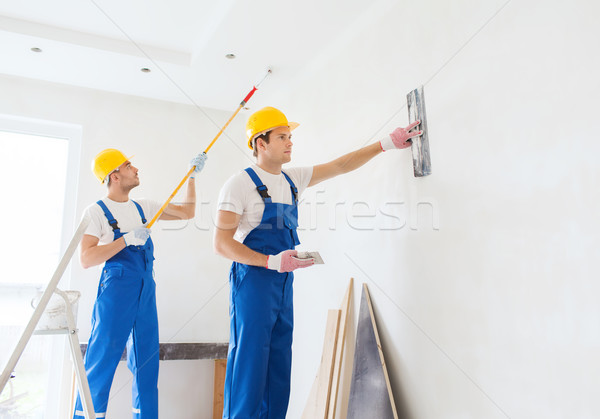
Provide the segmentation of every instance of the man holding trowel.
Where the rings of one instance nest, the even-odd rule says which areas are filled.
[[[257,418],[284,419],[289,401],[293,323],[292,283],[294,270],[315,264],[314,258],[302,258],[294,248],[300,243],[297,235],[298,217],[297,207],[299,197],[306,188],[358,168],[383,151],[409,147],[413,138],[421,135],[422,131],[411,131],[418,126],[419,120],[405,128],[398,128],[382,140],[345,155],[331,162],[310,167],[292,168],[282,171],[282,165],[291,161],[292,146],[291,133],[299,124],[288,121],[283,112],[268,106],[251,115],[246,126],[249,146],[257,159],[257,163],[230,178],[222,188],[219,199],[214,245],[217,253],[233,261],[230,273],[230,340],[226,374],[223,418],[228,419]]]
[[[159,339],[153,267],[153,246],[149,229],[145,227],[146,221],[154,216],[162,206],[159,202],[142,199],[134,201],[129,198],[130,191],[140,184],[137,170],[123,153],[115,149],[106,149],[99,153],[93,161],[92,170],[100,182],[107,185],[107,196],[86,209],[86,215],[92,219],[81,241],[80,259],[84,269],[104,263],[92,316],[92,329],[85,357],[85,367],[96,417],[105,417],[112,380],[123,351],[127,346],[128,366],[133,373],[132,398],[133,418],[158,419],[158,397]],[[179,205],[169,204],[158,219],[165,220],[190,219],[194,217],[196,196],[194,175],[203,169],[207,154],[201,153],[190,162],[195,169],[188,183],[185,202]],[[85,417],[79,395],[73,418]]]

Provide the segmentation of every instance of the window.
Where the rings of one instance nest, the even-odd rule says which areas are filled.
[[[48,283],[72,235],[74,226],[76,178],[81,130],[76,126],[0,115],[0,154],[3,158],[0,167],[0,181],[3,197],[0,211],[3,239],[0,243],[0,331],[0,369],[4,367],[33,312],[31,301]],[[37,418],[59,417],[61,399],[65,399],[64,359],[67,348],[65,336],[41,336],[33,335],[15,370],[16,378],[10,380],[0,398],[0,417]]]
[[[68,140],[0,131],[0,155],[4,156],[0,169],[0,175],[4,205],[0,206],[0,217],[4,240],[0,241],[0,265],[3,271],[0,280],[1,284],[22,285],[42,285],[49,281],[59,259],[63,208],[64,204],[68,150]]]

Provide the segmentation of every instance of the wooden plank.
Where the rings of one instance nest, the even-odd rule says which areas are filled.
[[[353,278],[351,278],[341,305],[340,324],[337,336],[337,344],[334,365],[331,393],[327,417],[329,419],[335,419],[339,386],[345,343],[347,321],[350,303],[352,297],[353,285]]]
[[[367,285],[363,283],[363,288],[358,323],[353,371],[347,419],[362,419],[371,417],[381,419],[398,419],[397,413],[377,328]]]
[[[329,310],[328,312],[325,335],[322,357],[318,373],[310,396],[302,416],[303,419],[326,419],[328,411],[334,365],[339,325],[341,310]]]
[[[224,400],[224,388],[226,369],[227,359],[215,359],[214,364],[214,378],[213,401],[213,419],[221,419],[223,414]]]

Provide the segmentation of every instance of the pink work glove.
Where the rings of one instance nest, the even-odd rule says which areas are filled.
[[[308,267],[314,265],[314,258],[302,259],[296,257],[298,252],[295,250],[285,250],[276,255],[268,255],[266,269],[276,270],[281,273],[294,271],[295,269]]]
[[[391,134],[380,141],[380,146],[384,152],[388,150],[395,149],[401,149],[409,147],[412,143],[412,138],[422,135],[423,131],[414,131],[410,132],[413,128],[417,127],[420,123],[420,121],[416,121],[405,128],[400,127],[395,129]]]

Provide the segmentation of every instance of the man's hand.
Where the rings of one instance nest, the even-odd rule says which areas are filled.
[[[203,152],[194,157],[190,162],[190,169],[193,165],[194,171],[190,177],[190,178],[194,178],[196,174],[198,174],[204,167],[205,163],[207,159],[207,153]]]
[[[308,267],[314,265],[314,258],[304,259],[299,259],[296,257],[298,252],[295,250],[285,250],[276,255],[268,255],[266,269],[276,270],[281,273],[294,271],[295,269]]]
[[[410,131],[419,125],[421,121],[416,121],[405,128],[400,127],[395,129],[391,134],[380,141],[381,150],[385,151],[393,149],[401,149],[409,147],[412,143],[412,138],[422,135],[422,131]]]
[[[146,242],[150,235],[151,230],[145,227],[139,227],[123,235],[126,246],[131,246],[129,245],[138,246],[143,246]]]

